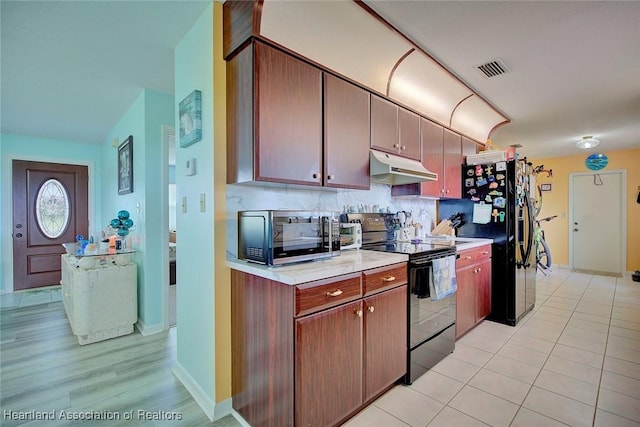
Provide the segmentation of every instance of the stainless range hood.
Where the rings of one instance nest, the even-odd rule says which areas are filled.
[[[438,179],[438,175],[426,169],[420,162],[371,149],[370,152],[370,178],[371,182],[384,184],[395,185],[412,184],[427,181],[434,181]]]

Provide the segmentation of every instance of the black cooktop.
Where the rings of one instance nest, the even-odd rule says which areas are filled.
[[[362,249],[378,251],[399,253],[408,254],[412,258],[434,254],[442,252],[447,252],[455,254],[456,246],[452,242],[434,243],[425,242],[417,243],[393,241],[384,243],[370,244],[362,247]]]

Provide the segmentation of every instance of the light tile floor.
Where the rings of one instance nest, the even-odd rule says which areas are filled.
[[[455,427],[494,426],[498,427],[579,426],[615,427],[640,426],[640,284],[627,277],[623,279],[574,273],[557,267],[549,276],[538,276],[536,308],[514,327],[485,321],[457,342],[455,351],[410,386],[398,385],[382,396],[347,423],[344,427]],[[1,308],[31,305],[61,300],[60,287],[53,287],[0,295]],[[212,426],[235,424],[229,416]]]
[[[457,342],[455,351],[410,386],[397,385],[347,423],[347,427],[395,426],[429,427],[486,426],[536,427],[541,426],[640,426],[640,284],[627,277],[622,279],[573,273],[568,270],[556,268],[547,276],[538,275],[536,307],[515,327],[485,321]]]

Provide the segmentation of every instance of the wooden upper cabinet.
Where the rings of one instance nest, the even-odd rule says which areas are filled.
[[[399,154],[406,157],[421,161],[420,124],[420,116],[408,110],[398,107],[398,123],[399,129],[398,142]]]
[[[443,126],[437,124],[425,119],[421,119],[422,165],[431,172],[437,173],[438,177],[438,181],[428,181],[420,184],[421,195],[435,197],[440,197],[442,194],[444,175],[443,162]]]
[[[397,153],[398,137],[398,106],[382,98],[375,95],[371,95],[371,137],[370,144],[372,148],[391,153]]]
[[[378,96],[371,94],[371,147],[386,152],[418,160],[420,160],[421,155],[420,140],[420,116],[389,101]]]
[[[322,71],[269,46],[256,42],[255,46],[255,118],[256,126],[255,157],[255,180],[313,185],[321,185],[322,135]]]
[[[444,183],[442,196],[448,198],[461,198],[461,171],[462,159],[461,136],[454,132],[444,128],[443,150],[444,154]]]
[[[360,189],[370,189],[369,166],[370,124],[370,96],[368,92],[337,77],[324,73],[324,157],[323,184],[328,187],[336,187]]]
[[[464,136],[463,135],[461,139],[462,143],[462,160],[464,164],[466,161],[466,157],[469,155],[476,154],[478,151],[478,144],[474,141]]]

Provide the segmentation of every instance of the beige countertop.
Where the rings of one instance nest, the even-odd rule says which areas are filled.
[[[308,262],[304,262],[272,267],[237,259],[227,259],[226,263],[229,268],[290,285],[295,285],[303,283],[370,269],[408,261],[408,255],[395,253],[372,251],[362,250],[343,250],[340,255],[331,258]],[[460,238],[427,238],[424,242],[436,241],[440,244],[444,242],[456,247],[458,251],[479,247],[492,243],[492,239],[470,238]]]
[[[487,245],[493,244],[493,239],[485,238],[475,238],[453,237],[428,237],[423,241],[428,242],[437,242],[438,244],[447,243],[451,245],[456,247],[457,251],[465,250]]]
[[[408,255],[364,250],[344,250],[340,255],[328,259],[284,265],[275,267],[271,267],[236,259],[227,259],[227,267],[233,269],[290,285],[294,285],[341,275],[408,261]]]

